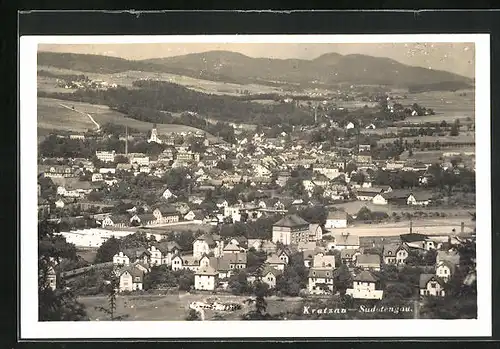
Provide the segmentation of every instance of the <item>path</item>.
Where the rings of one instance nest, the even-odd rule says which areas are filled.
[[[73,108],[75,107],[71,107],[61,103],[59,103],[59,105],[70,110],[74,111],[87,116],[96,126],[97,130],[101,129],[100,128],[100,125],[95,121],[91,115],[82,111],[80,111]]]

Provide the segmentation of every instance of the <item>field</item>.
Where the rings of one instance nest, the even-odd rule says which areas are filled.
[[[150,131],[154,124],[125,117],[124,114],[111,110],[107,106],[78,102],[70,102],[61,100],[46,98],[37,98],[38,122],[38,129],[45,133],[49,130],[64,130],[78,132],[84,132],[90,129],[95,129],[95,125],[85,113],[90,114],[95,121],[99,124],[111,123],[119,125],[125,125],[143,132]],[[199,129],[187,126],[174,124],[158,124],[157,127],[159,135],[172,133],[189,132],[194,132],[199,131]],[[61,104],[69,106],[74,106],[75,111],[64,107]],[[206,135],[210,139],[216,139],[211,135]]]
[[[408,118],[407,121],[412,121],[417,122],[424,121],[433,122],[445,120],[451,122],[456,119],[465,119],[468,117],[475,119],[475,90],[468,90],[466,91],[449,92],[443,91],[437,91],[414,94],[409,94],[406,99],[396,101],[406,106],[416,103],[423,107],[433,109],[437,115],[417,116]],[[466,92],[466,96],[459,96],[461,92]]]
[[[216,298],[220,302],[225,302],[238,303],[243,305],[243,309],[232,312],[217,312],[226,320],[238,320],[241,315],[252,309],[253,305],[248,306],[242,302],[249,297],[244,296],[222,295],[213,295],[209,293],[199,294],[187,294],[155,295],[140,295],[118,296],[116,316],[125,315],[127,321],[181,321],[185,319],[189,309],[189,304],[194,301],[203,301],[209,298]],[[91,321],[106,321],[108,316],[95,308],[97,307],[107,307],[107,296],[85,296],[78,299],[87,307],[87,312]],[[268,304],[267,309],[269,313],[274,314],[288,310],[292,310],[301,305],[301,298],[287,298],[286,301],[281,301],[275,297],[270,297],[266,300]],[[205,310],[205,319],[208,320],[213,316],[215,312],[210,310]]]
[[[277,93],[281,91],[276,88],[268,86],[255,84],[250,84],[244,85],[206,80],[179,75],[166,73],[158,73],[138,71],[130,71],[112,74],[105,74],[81,72],[72,70],[54,68],[54,67],[39,66],[37,70],[42,70],[57,74],[82,74],[87,76],[92,80],[100,80],[126,87],[132,87],[132,83],[137,80],[144,79],[154,79],[171,82],[201,92],[215,94],[240,95],[239,91],[244,90],[248,90],[250,94],[267,93]],[[43,82],[39,82],[39,89],[46,91],[53,89],[56,83],[56,79],[43,77]],[[68,90],[61,89],[67,92]]]
[[[97,255],[97,249],[95,248],[91,248],[93,249],[85,249],[77,250],[76,254],[85,260],[90,263],[93,263],[95,259],[96,253]]]

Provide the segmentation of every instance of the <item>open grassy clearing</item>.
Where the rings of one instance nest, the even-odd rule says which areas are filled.
[[[38,66],[38,70],[42,70],[57,74],[82,74],[87,76],[93,80],[100,80],[126,87],[131,87],[134,81],[147,78],[168,81],[201,92],[215,94],[240,95],[240,90],[248,90],[250,94],[265,93],[279,93],[279,89],[269,86],[254,84],[250,84],[244,85],[199,79],[186,76],[166,73],[159,73],[139,71],[131,71],[109,74],[90,73],[44,66]],[[39,86],[39,88],[50,88],[50,84]],[[54,83],[55,86],[55,78]]]
[[[130,321],[183,321],[188,313],[190,303],[194,301],[204,301],[208,298],[216,298],[220,302],[237,303],[241,304],[249,297],[245,296],[221,295],[214,295],[210,293],[197,294],[181,293],[182,294],[160,295],[138,295],[118,296],[116,315],[127,315],[125,320]],[[87,312],[91,321],[106,321],[108,316],[95,308],[100,306],[107,307],[107,296],[85,296],[78,299],[87,307]],[[301,298],[286,298],[285,301],[281,301],[276,297],[270,297],[267,299],[269,313],[274,314],[288,310],[292,310],[301,306],[302,302]],[[218,312],[225,320],[237,320],[240,316],[253,308],[253,306],[244,305],[241,310],[232,312]],[[208,320],[214,316],[215,312],[210,310],[205,310],[205,319]]]
[[[140,121],[126,117],[124,114],[114,111],[103,105],[97,105],[80,102],[75,102],[46,98],[38,98],[38,128],[49,130],[65,130],[79,132],[84,132],[90,129],[95,129],[95,125],[92,122],[89,117],[79,112],[87,113],[91,115],[97,123],[101,124],[110,123],[126,126],[136,129],[142,132],[147,132],[153,127],[152,123]],[[158,134],[161,135],[173,133],[190,132],[200,131],[199,129],[188,126],[173,124],[157,124]],[[74,106],[75,112],[60,105]],[[207,137],[212,140],[217,138],[209,134]]]

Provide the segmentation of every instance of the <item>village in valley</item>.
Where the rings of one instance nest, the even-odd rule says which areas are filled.
[[[345,86],[336,90],[306,88],[299,93],[279,92],[276,109],[293,111],[294,123],[216,122],[203,121],[204,111],[194,107],[169,116],[169,123],[191,127],[172,131],[161,122],[162,109],[128,100],[129,105],[110,106],[114,111],[127,112],[127,118],[151,122],[147,129],[110,122],[102,122],[99,113],[86,108],[84,103],[95,104],[107,92],[111,101],[125,88],[118,81],[96,82],[86,76],[44,72],[41,76],[58,79],[54,86],[73,92],[39,92],[39,102],[61,101],[61,113],[89,119],[92,123],[87,131],[76,132],[66,128],[47,131],[38,144],[38,195],[40,288],[39,299],[44,302],[59,294],[74,299],[75,304],[66,306],[82,320],[265,320],[330,319],[473,318],[477,316],[475,228],[475,140],[474,113],[465,108],[461,117],[445,118],[446,99],[441,98],[428,107],[429,94],[442,92],[407,92],[379,86]],[[160,82],[146,79],[134,84],[135,91],[151,91]],[[458,100],[474,93],[460,89],[446,94]],[[257,105],[248,92],[241,95]],[[255,95],[255,100],[270,98]]]

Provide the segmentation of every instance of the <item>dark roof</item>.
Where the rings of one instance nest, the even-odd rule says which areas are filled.
[[[417,201],[425,201],[429,200],[433,197],[433,193],[429,192],[415,192],[411,193],[415,199]]]
[[[310,268],[309,272],[308,277],[317,278],[333,278],[333,272],[332,268]]]
[[[125,255],[132,259],[140,258],[143,254],[149,255],[150,253],[146,249],[142,247],[137,247],[139,248],[132,248],[123,250],[124,255]]]
[[[140,214],[136,216],[139,218],[140,222],[145,222],[152,221],[156,220],[156,217],[151,213],[146,213],[144,214]]]
[[[220,272],[229,271],[230,269],[230,265],[229,260],[215,257],[210,257],[209,260],[210,260],[209,264],[215,269]]]
[[[292,215],[287,215],[274,224],[274,226],[283,227],[294,227],[298,226],[309,225],[309,223],[300,217],[294,214],[290,214]]]
[[[364,264],[373,264],[380,265],[380,256],[375,254],[367,254],[365,255],[359,255],[356,260],[357,265]]]
[[[137,268],[128,266],[129,267],[125,267],[119,271],[120,278],[125,272],[126,272],[130,273],[132,277],[140,277],[142,282],[144,274],[143,271]],[[135,283],[135,280],[134,281]]]
[[[210,266],[205,266],[198,269],[195,274],[198,275],[203,275],[214,276],[218,274],[216,270],[212,266],[208,265]]]
[[[406,199],[410,195],[410,191],[401,189],[396,189],[389,192],[383,194],[384,198],[389,199]]]
[[[386,256],[395,256],[397,251],[400,249],[404,249],[408,251],[408,249],[404,244],[400,244],[392,243],[394,244],[390,244],[384,245],[383,250],[383,255]]]
[[[443,281],[438,277],[434,274],[421,274],[420,276],[419,283],[419,287],[422,288],[426,288],[427,285],[429,281],[434,280],[432,281],[436,281],[442,285],[443,285]]]
[[[352,258],[354,254],[355,254],[359,251],[355,249],[342,249],[340,252],[341,259],[350,258]]]
[[[334,237],[335,245],[340,245],[359,246],[360,242],[359,241],[359,236],[350,234],[336,234]]]
[[[201,240],[206,242],[211,247],[216,245],[215,241],[214,236],[213,236],[209,234],[204,234],[200,236],[195,240]]]
[[[222,259],[227,261],[231,264],[246,264],[247,262],[247,254],[245,253],[229,253],[231,254],[226,254],[222,256]]]
[[[347,213],[343,211],[329,211],[327,217],[327,219],[339,220],[342,219],[347,219]]]
[[[362,271],[362,272],[355,276],[354,275],[353,281],[370,282],[377,282],[378,280],[378,278],[368,271]]]
[[[159,250],[164,254],[166,254],[175,250],[175,249],[180,250],[180,247],[177,242],[173,241],[165,241],[155,244],[155,247]]]
[[[428,237],[426,235],[418,233],[411,233],[406,234],[402,234],[400,235],[400,239],[404,242],[411,242],[426,241]]]
[[[261,274],[263,277],[270,273],[277,277],[283,273],[283,271],[282,271],[270,266],[265,266],[263,269]]]

